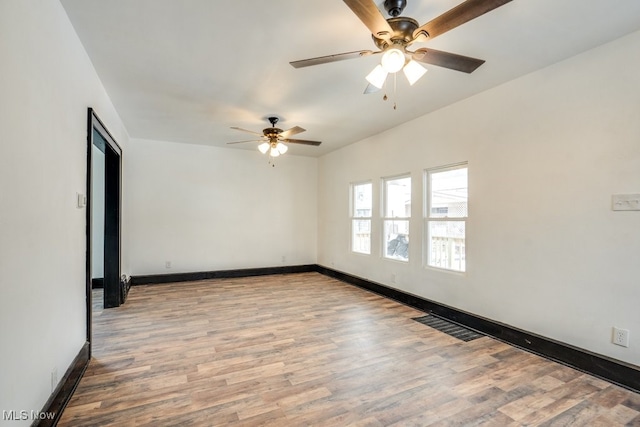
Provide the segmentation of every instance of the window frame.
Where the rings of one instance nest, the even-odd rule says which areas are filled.
[[[423,219],[423,263],[425,268],[465,275],[467,272],[466,250],[468,239],[468,228],[467,228],[469,216],[469,166],[467,161],[463,162],[430,168],[424,170]],[[432,216],[431,208],[432,198],[432,175],[435,174],[460,169],[466,169],[467,176],[466,185],[467,194],[466,197],[466,216],[459,216],[449,217],[448,215],[442,216]],[[432,251],[431,240],[431,222],[460,222],[464,224],[464,235],[462,248],[464,248],[464,263],[462,269],[450,268],[431,264]]]
[[[354,182],[350,183],[350,206],[349,204],[350,229],[349,244],[350,252],[361,255],[371,255],[372,247],[372,236],[373,214],[373,184],[372,180]],[[370,188],[371,198],[369,206],[370,216],[356,216],[356,188],[364,185],[369,185]],[[354,237],[355,231],[355,225],[356,221],[368,221],[369,225],[369,243],[368,252],[358,250],[354,249],[355,241]]]
[[[387,255],[387,240],[386,238],[387,222],[401,222],[406,223],[407,236],[407,240],[410,240],[410,231],[411,209],[413,194],[412,195],[413,183],[412,176],[410,172],[381,178],[381,195],[381,229],[380,233],[381,249],[381,257],[386,260],[396,261],[404,263],[408,263],[410,261],[409,250],[407,247],[407,255],[406,259],[400,257]],[[387,183],[390,181],[399,180],[402,179],[408,179],[410,187],[409,196],[409,206],[408,215],[400,216],[387,216],[387,202],[388,198]]]

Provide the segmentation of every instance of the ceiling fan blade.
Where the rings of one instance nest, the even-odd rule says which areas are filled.
[[[381,89],[369,83],[365,89],[363,93],[364,94],[369,94],[379,92]]]
[[[452,29],[484,14],[511,1],[512,0],[466,0],[466,1],[444,13],[415,30],[413,34],[415,39],[419,37],[425,32],[427,33],[430,40]]]
[[[424,63],[438,66],[450,69],[467,73],[471,73],[477,69],[481,65],[486,61],[483,60],[469,57],[432,49],[422,48],[415,51],[412,56],[412,59]]]
[[[261,136],[264,134],[256,132],[237,127],[231,127],[231,129],[237,130],[253,134]]]
[[[239,141],[229,142],[226,144],[235,144],[251,142],[260,142],[265,141],[262,139],[258,139],[254,140],[247,140]]]
[[[356,51],[330,55],[295,61],[289,62],[294,68],[298,68],[322,64],[344,60],[366,56],[373,54],[375,53],[370,50],[363,50],[359,51]]]
[[[320,141],[316,141],[297,139],[284,139],[283,142],[292,143],[294,143],[306,145],[318,146],[322,143]]]
[[[393,32],[393,31],[385,18],[377,7],[373,0],[343,0],[353,12],[364,24],[371,32],[376,37],[380,39],[389,40]]]
[[[298,126],[296,126],[281,133],[280,133],[279,137],[286,139],[287,138],[296,134],[306,131],[307,130]]]

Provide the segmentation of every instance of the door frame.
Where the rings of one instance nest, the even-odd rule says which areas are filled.
[[[87,161],[86,212],[86,299],[87,321],[87,341],[89,345],[89,353],[91,353],[92,331],[92,208],[91,200],[92,186],[92,149],[94,145],[105,154],[105,212],[104,251],[104,308],[117,307],[125,301],[121,291],[121,199],[122,150],[93,109],[88,107],[87,134]],[[102,139],[94,141],[94,130],[101,135]]]

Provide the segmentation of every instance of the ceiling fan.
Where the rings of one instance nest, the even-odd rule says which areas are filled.
[[[336,54],[290,62],[293,67],[298,68],[316,65],[382,53],[381,63],[367,76],[368,83],[378,89],[382,88],[388,74],[403,70],[411,86],[427,71],[418,62],[434,65],[467,73],[471,73],[484,63],[484,60],[469,57],[428,48],[420,48],[412,52],[406,48],[417,42],[425,42],[509,2],[512,0],[467,0],[421,26],[414,18],[399,16],[407,5],[407,0],[384,0],[384,7],[391,17],[386,20],[373,0],[343,0],[347,5],[371,32],[374,43],[379,51],[363,50]],[[365,93],[373,91],[368,88]]]
[[[230,127],[233,129],[257,135],[260,139],[247,140],[231,142],[226,144],[234,144],[250,142],[263,142],[258,147],[261,153],[265,154],[268,152],[271,157],[276,157],[285,153],[289,149],[283,142],[315,146],[319,146],[322,142],[307,140],[289,138],[292,136],[305,131],[305,129],[298,126],[292,128],[285,131],[275,127],[280,118],[274,116],[270,116],[266,118],[270,122],[271,126],[263,129],[262,134],[237,127]]]

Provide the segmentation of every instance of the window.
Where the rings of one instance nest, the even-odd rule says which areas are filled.
[[[383,184],[384,203],[383,210],[383,253],[384,257],[403,261],[408,261],[409,257],[409,221],[411,214],[411,180],[410,176],[397,177],[384,179]]]
[[[466,164],[451,167],[428,170],[425,172],[426,188],[426,198],[425,221],[427,257],[426,263],[428,266],[462,272],[466,271],[465,242],[466,222],[468,215],[468,169]]]
[[[372,182],[366,183],[352,184],[351,199],[352,212],[351,213],[352,220],[351,229],[351,248],[353,252],[367,254],[371,254],[371,227],[372,205]]]

